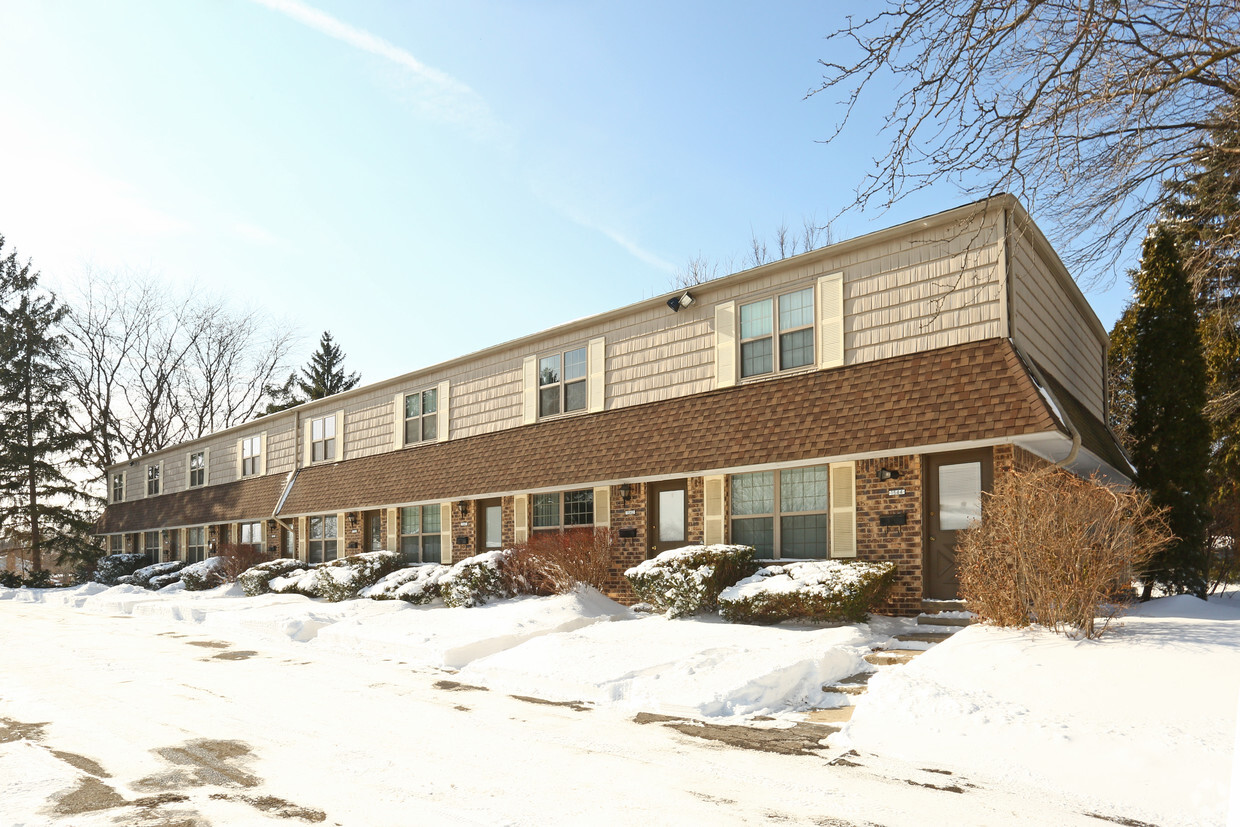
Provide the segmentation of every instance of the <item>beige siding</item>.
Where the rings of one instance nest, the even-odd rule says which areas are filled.
[[[1013,338],[1019,348],[1049,372],[1100,419],[1104,419],[1104,362],[1105,346],[1100,339],[1092,311],[1081,307],[1071,294],[1076,288],[1061,283],[1068,277],[1040,255],[1033,240],[1027,233],[1014,232],[1011,244],[1012,266],[1012,318]]]
[[[268,431],[267,442],[267,453],[268,465],[267,474],[286,474],[294,469],[296,445],[293,417],[288,417],[277,425],[273,424]]]

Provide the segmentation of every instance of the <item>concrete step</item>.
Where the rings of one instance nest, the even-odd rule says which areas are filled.
[[[868,682],[874,671],[854,674],[835,683],[823,686],[823,692],[833,692],[851,696],[858,696],[864,694],[868,688]]]
[[[917,617],[917,624],[920,626],[943,626],[962,627],[970,625],[974,622],[973,618],[954,617],[929,614],[924,614]]]
[[[953,627],[944,627],[952,629],[950,631],[936,632],[921,632],[907,633],[896,635],[895,640],[903,642],[914,642],[937,643],[944,641],[951,637],[958,629]]]
[[[957,599],[955,600],[945,600],[923,599],[921,602],[922,611],[928,613],[935,613],[945,611],[963,611],[967,610],[965,601]]]
[[[925,650],[890,649],[871,652],[863,656],[864,661],[876,666],[891,666],[905,664],[920,654]]]
[[[829,709],[812,710],[805,714],[808,722],[820,724],[836,724],[848,722],[851,718],[855,707],[851,706],[846,706]]]

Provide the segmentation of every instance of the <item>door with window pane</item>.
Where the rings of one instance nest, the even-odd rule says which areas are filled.
[[[647,504],[648,524],[647,528],[648,548],[648,557],[652,557],[663,551],[687,546],[687,479],[674,480],[647,484]]]
[[[958,579],[956,557],[956,547],[960,533],[971,524],[982,519],[982,494],[993,489],[993,464],[991,448],[964,452],[930,455],[926,458],[925,495],[925,539],[923,565],[923,590],[926,597],[932,599],[954,599],[958,597]]]

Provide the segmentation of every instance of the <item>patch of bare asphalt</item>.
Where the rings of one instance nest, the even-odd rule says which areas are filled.
[[[471,708],[463,705],[455,705],[453,709],[464,712],[471,712],[472,710]]]
[[[231,645],[227,642],[211,640],[212,641],[186,641],[188,645],[206,648],[221,649],[226,649]]]
[[[258,652],[250,650],[237,650],[233,651],[224,651],[212,656],[209,660],[241,661],[256,656]]]
[[[49,749],[51,754],[65,763],[98,778],[107,778],[112,777],[98,763],[91,759],[75,753]]]
[[[0,744],[23,740],[38,741],[42,739],[44,729],[50,722],[31,723],[21,722],[12,719],[0,717]]]
[[[489,691],[487,687],[464,684],[456,681],[446,680],[440,680],[433,684],[434,688],[447,691]]]
[[[684,734],[717,742],[736,747],[789,755],[815,755],[827,748],[820,742],[839,728],[807,723],[798,723],[791,727],[778,729],[758,728],[742,725],[722,725],[650,713],[638,713],[633,720],[638,724],[660,723]]]
[[[72,815],[124,806],[129,803],[110,786],[93,777],[79,779],[76,786],[53,797],[55,803],[54,812],[63,815]]]
[[[1094,818],[1122,825],[1125,827],[1156,827],[1156,825],[1141,821],[1117,816],[1111,816],[1095,813],[1087,813],[1083,815]]]
[[[256,797],[215,793],[210,796],[211,799],[220,800],[241,801],[264,813],[281,818],[290,819],[296,818],[311,823],[320,823],[326,819],[326,813],[321,810],[299,806],[286,800],[272,796],[260,796]]]
[[[955,785],[938,785],[917,781],[910,779],[905,779],[905,783],[912,785],[935,790],[963,794],[965,790],[960,787]]]
[[[516,695],[509,695],[513,698],[528,703],[569,708],[575,711],[592,711],[590,707],[579,701],[553,701],[530,696]]]
[[[254,787],[259,785],[260,779],[236,765],[252,754],[250,746],[244,742],[206,739],[194,739],[180,746],[160,748],[153,751],[170,763],[182,768],[146,777],[134,783],[134,789],[145,791],[168,790],[206,785],[227,787],[231,786]]]

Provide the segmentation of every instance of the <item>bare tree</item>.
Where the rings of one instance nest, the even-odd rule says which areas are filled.
[[[828,141],[838,136],[869,89],[878,96],[895,86],[902,90],[884,126],[891,145],[877,156],[877,169],[859,184],[857,206],[890,206],[906,194],[944,180],[977,194],[1012,192],[1053,220],[1058,228],[1054,235],[1073,264],[1112,271],[1127,240],[1138,236],[1167,200],[1161,182],[1178,176],[1204,153],[1208,131],[1226,117],[1226,104],[1240,93],[1240,3],[1198,0],[888,0],[879,12],[847,24],[827,38],[838,57],[820,61],[825,70],[823,83],[808,94],[843,90],[844,116]]]
[[[816,249],[831,242],[830,225],[819,225],[814,215],[802,218],[802,227],[799,234],[790,228],[785,220],[775,230],[774,250],[779,254],[773,258],[766,240],[751,230],[750,248],[742,258],[741,263],[743,267],[754,267]],[[683,290],[733,272],[736,268],[736,257],[723,260],[709,258],[699,252],[672,276],[671,285],[673,290]]]
[[[760,266],[768,262],[769,256],[766,241],[762,239],[751,228],[751,234],[750,249],[747,257],[746,262],[750,267],[755,267]]]
[[[196,296],[178,297],[148,277],[90,274],[64,321],[69,346],[64,360],[73,392],[72,413],[77,427],[89,434],[88,456],[100,479],[106,468],[128,457],[138,456],[251,419],[266,401],[265,386],[287,369],[285,362],[293,337],[286,325],[264,325],[254,313],[236,313],[218,300]]]

